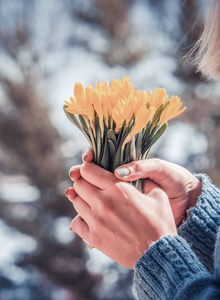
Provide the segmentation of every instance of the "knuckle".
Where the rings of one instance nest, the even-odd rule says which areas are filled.
[[[155,170],[156,168],[159,173],[164,173],[165,170],[164,165],[164,161],[158,158],[153,158],[151,159],[155,166]]]
[[[103,198],[102,200],[100,200],[97,209],[98,207],[98,211],[100,216],[104,216],[108,215],[109,211],[110,212],[112,205],[110,201],[104,200],[103,202]],[[101,223],[101,218],[99,220]]]
[[[100,248],[101,244],[101,240],[98,233],[96,232],[98,231],[93,231],[90,236],[91,244],[95,246],[97,249]]]
[[[98,216],[94,217],[94,218],[90,228],[90,232],[91,242],[96,248],[100,247],[102,235],[103,229],[105,225],[104,223],[104,219]]]
[[[101,200],[97,206],[97,211],[99,215],[104,215],[106,210],[106,208],[104,204],[102,202]],[[98,218],[99,223],[100,222],[100,218]]]
[[[74,206],[78,205],[81,199],[80,198],[77,194],[74,199]]]
[[[127,189],[128,185],[128,183],[126,182],[120,181],[116,183],[115,186],[116,190],[120,192],[122,191],[122,192]]]
[[[102,216],[103,215],[99,215],[99,214],[95,216],[94,216],[92,224],[92,227],[95,233],[100,227],[102,227],[104,224],[104,220]]]
[[[80,169],[80,173],[82,177],[87,173],[91,172],[91,163],[87,162],[89,163],[86,163],[82,164]]]
[[[83,179],[81,178],[74,183],[74,188],[77,193],[77,189],[78,190],[81,188]]]
[[[73,188],[74,186],[74,188],[76,192],[77,193],[79,186],[78,182],[75,182]]]
[[[83,178],[84,176],[88,171],[88,164],[86,163],[84,164],[82,164],[80,170],[80,174]]]
[[[143,161],[139,161],[141,160],[137,161],[136,161],[133,166],[134,170],[137,172],[138,172],[142,171],[143,165]]]
[[[151,158],[152,161],[159,164],[159,162],[160,164],[162,160],[158,158]]]
[[[87,169],[88,165],[89,164],[83,163],[85,164],[82,164],[80,169],[81,171],[85,171]]]
[[[118,195],[117,196],[117,198],[120,199],[126,198],[133,193],[133,189],[134,187],[129,183],[121,181],[122,182],[117,182],[114,187],[114,191],[113,189],[112,194]],[[108,203],[108,209],[109,213],[114,210],[114,202],[110,201]]]
[[[162,198],[160,199],[164,198],[165,194],[161,189],[157,188],[153,189],[150,193],[150,196],[153,198]]]

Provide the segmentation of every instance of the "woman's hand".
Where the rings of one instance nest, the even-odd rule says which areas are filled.
[[[141,160],[132,162],[116,169],[114,174],[118,179],[126,181],[133,181],[142,178],[144,179],[144,193],[148,193],[148,184],[150,180],[156,183],[168,196],[173,213],[176,225],[180,224],[186,213],[186,210],[195,205],[199,195],[201,194],[202,186],[201,182],[186,169],[173,163],[158,159],[148,159],[146,160]],[[92,150],[89,148],[83,152],[83,160],[86,162],[91,162],[93,158]],[[70,170],[70,177],[75,181],[80,177],[79,165]]]
[[[182,220],[185,215],[187,209],[194,206],[198,198],[201,193],[202,186],[201,182],[186,169],[178,165],[158,159],[149,159],[145,160],[135,161],[118,168],[115,171],[115,176],[121,180],[128,181],[133,181],[144,177],[144,193],[147,194],[150,187],[149,180],[154,182],[168,195],[171,207],[174,217],[176,225],[180,224]]]
[[[119,180],[111,173],[92,163],[86,163],[79,167],[72,168],[72,175],[75,179],[74,188],[70,188],[65,192],[73,204],[79,215],[71,222],[71,228],[80,236],[99,250],[117,262],[129,268],[133,269],[137,261],[149,247],[151,243],[157,241],[162,235],[168,235],[177,234],[174,220],[167,195],[154,183],[150,181],[148,183],[148,194],[143,194],[140,192],[129,183]]]

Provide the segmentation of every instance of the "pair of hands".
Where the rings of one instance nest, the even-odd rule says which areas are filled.
[[[73,204],[78,214],[76,218],[71,222],[71,229],[88,242],[115,261],[129,268],[134,269],[136,263],[153,242],[157,241],[161,236],[168,235],[177,235],[176,225],[180,223],[187,209],[194,206],[198,196],[201,192],[201,183],[187,170],[177,165],[157,159],[151,159],[134,162],[123,166],[126,175],[122,177],[117,173],[118,167],[113,174],[99,167],[91,162],[93,158],[91,148],[83,153],[84,164],[72,167],[70,171],[70,177],[75,182],[73,187],[66,190],[66,195]],[[144,178],[143,194],[132,186],[129,182],[140,178]]]

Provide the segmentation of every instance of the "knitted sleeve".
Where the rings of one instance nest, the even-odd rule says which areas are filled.
[[[188,211],[188,217],[186,221],[178,230],[178,234],[184,238],[191,246],[192,249],[196,254],[200,260],[210,272],[213,272],[213,267],[214,249],[216,240],[216,236],[220,222],[220,189],[215,186],[207,175],[201,174],[195,175],[202,183],[202,192],[195,206]]]
[[[215,280],[214,276],[207,271],[190,247],[186,240],[179,236],[170,235],[161,238],[148,249],[145,253],[138,261],[135,267],[134,280],[134,287],[139,300],[159,300],[193,300],[208,300],[210,299],[215,300],[220,299],[220,283]]]

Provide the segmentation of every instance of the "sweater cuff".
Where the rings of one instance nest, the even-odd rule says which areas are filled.
[[[185,223],[178,228],[178,234],[184,238],[190,244],[192,249],[210,272],[214,271],[213,270],[213,258],[214,250],[218,228],[220,224],[220,190],[213,184],[208,176],[204,174],[199,174],[195,176],[202,182],[202,192],[196,203],[194,207],[189,209],[188,217]]]
[[[192,284],[193,280],[199,276],[207,280],[207,274],[209,274],[203,265],[199,261],[194,252],[190,249],[189,245],[182,237],[170,235],[161,238],[148,249],[145,253],[138,261],[135,267],[134,280],[134,286],[139,300],[154,299],[178,299],[177,294],[183,295],[184,290],[190,285]]]

